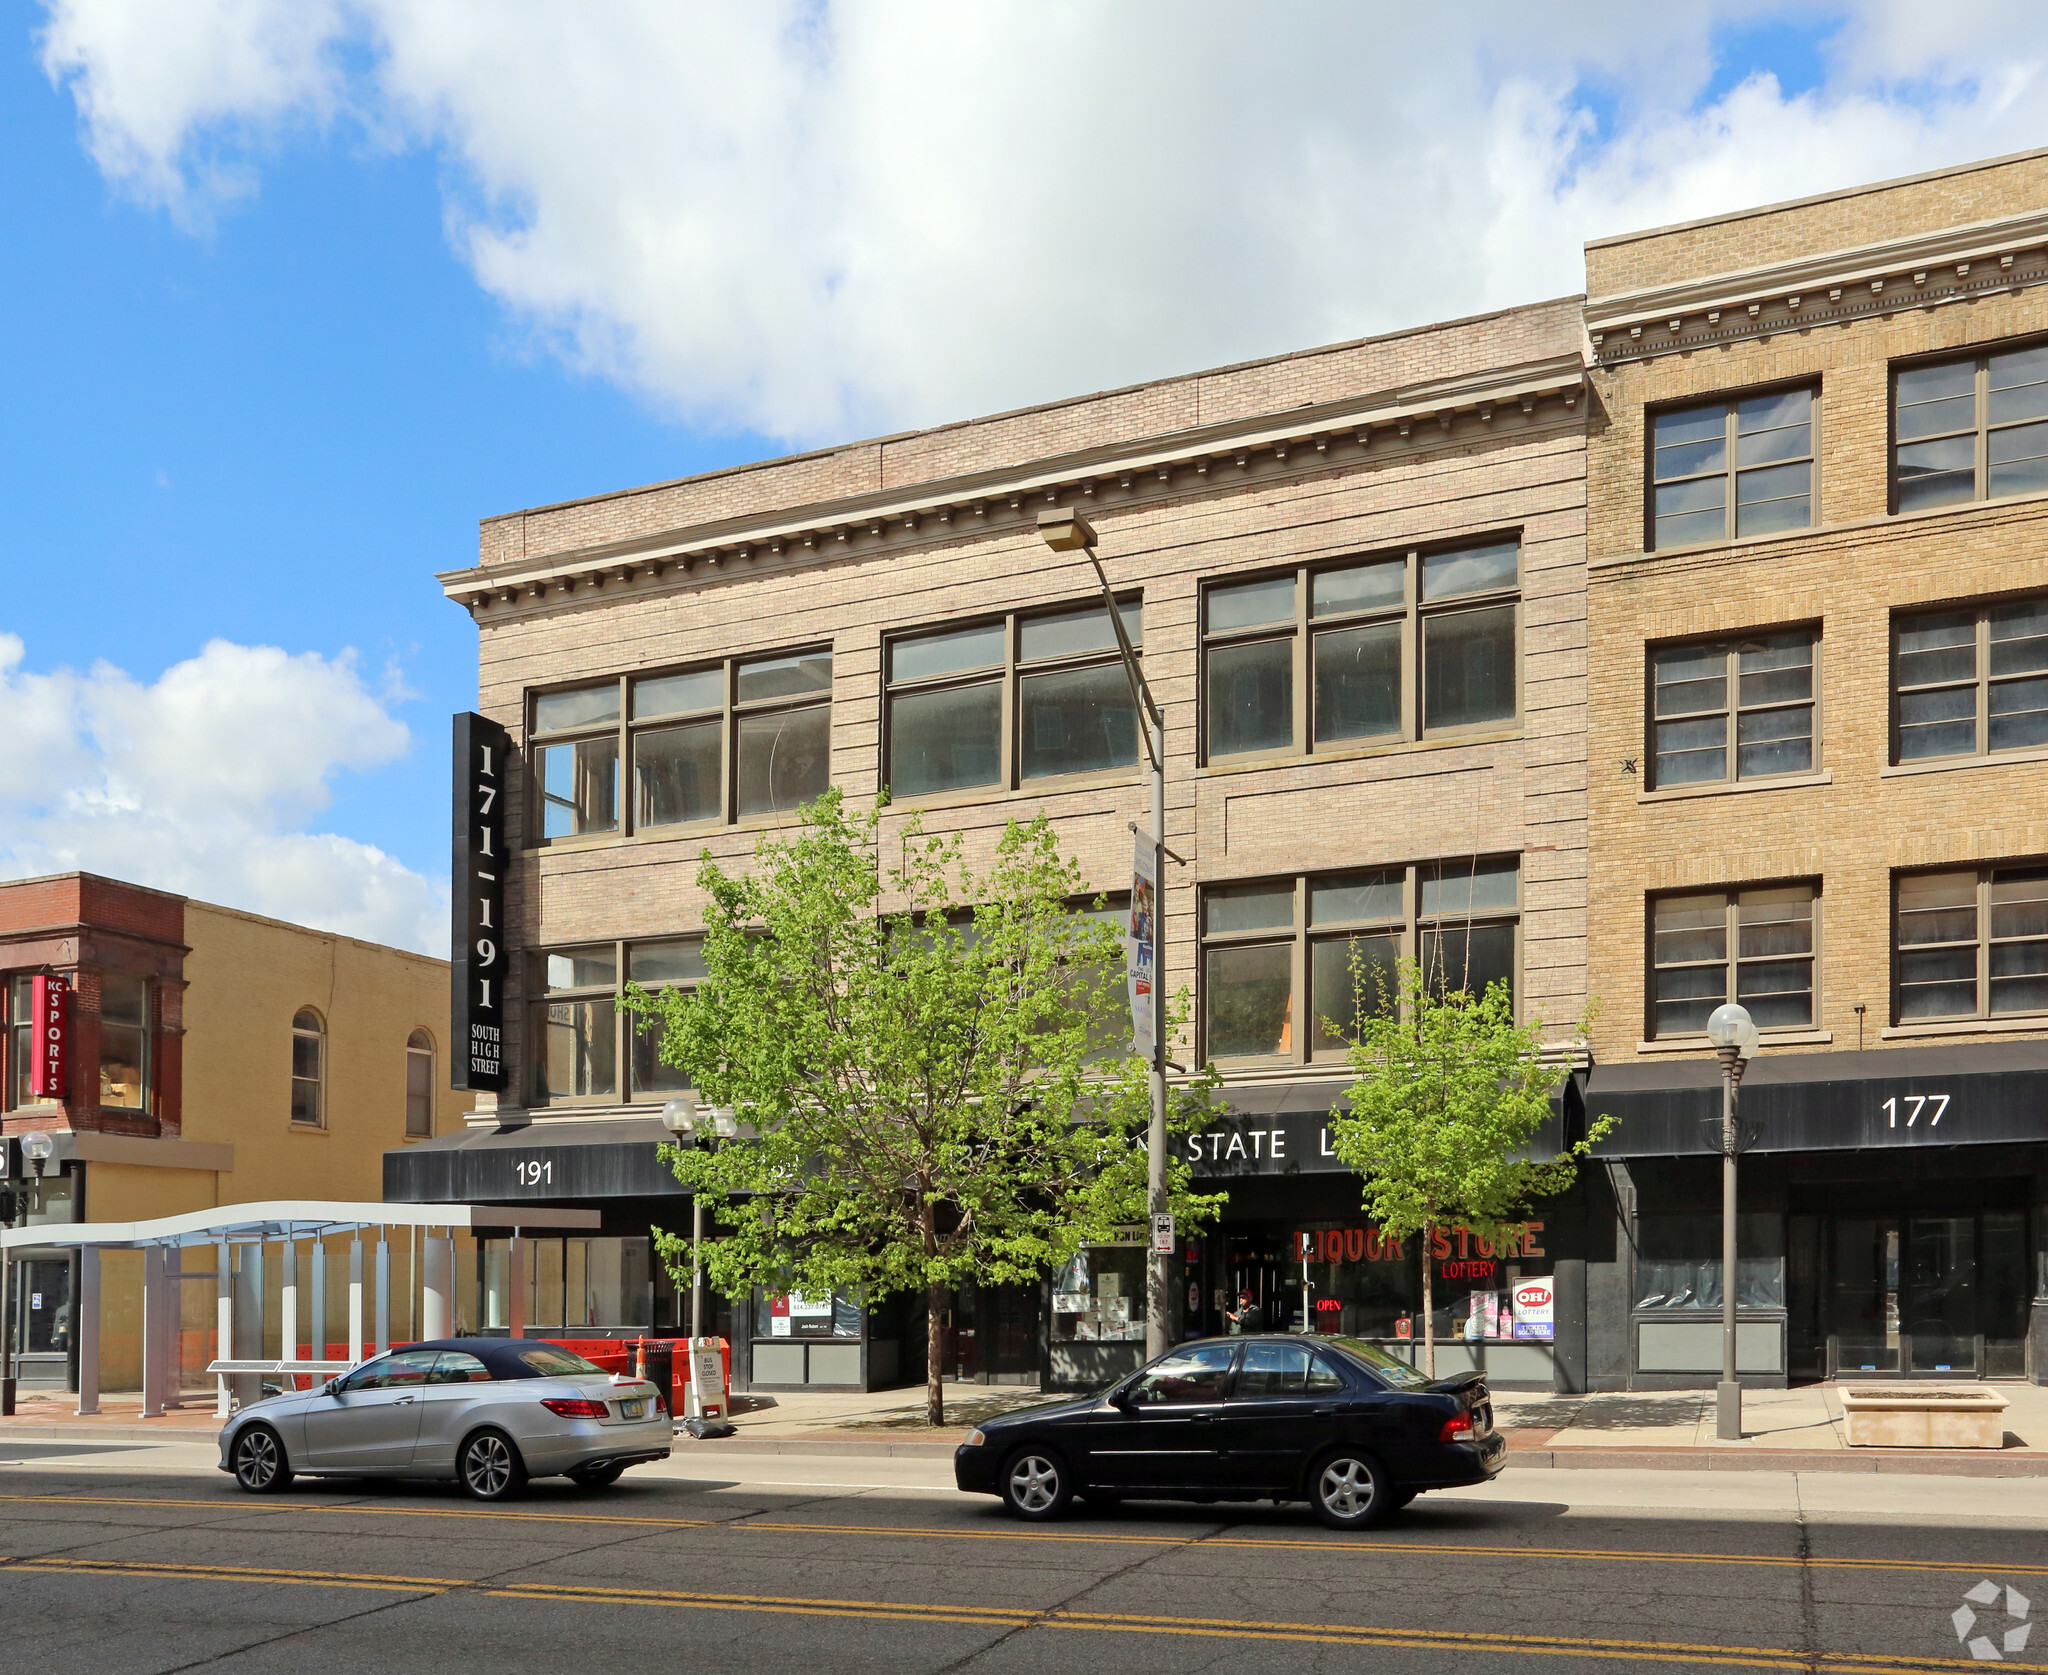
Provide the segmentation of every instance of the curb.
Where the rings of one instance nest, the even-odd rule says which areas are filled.
[[[1748,1449],[1738,1443],[1681,1450],[1613,1448],[1510,1448],[1508,1466],[1527,1469],[1837,1472],[2011,1478],[2048,1477],[2048,1452],[1891,1449],[1877,1450],[1814,1450]]]
[[[7,1440],[34,1441],[102,1441],[112,1443],[162,1443],[195,1442],[213,1445],[218,1437],[219,1424],[200,1426],[153,1427],[141,1424],[94,1425],[81,1423],[0,1421],[0,1451],[4,1451]]]

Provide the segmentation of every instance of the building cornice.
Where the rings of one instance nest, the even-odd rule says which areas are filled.
[[[1671,284],[1587,298],[1586,324],[1597,364],[1608,365],[1827,324],[1839,324],[1971,300],[2048,281],[2048,210],[1984,221]]]
[[[1061,455],[989,470],[731,519],[534,558],[437,574],[445,594],[490,621],[556,608],[575,595],[676,585],[751,568],[801,566],[842,556],[935,545],[971,532],[1033,527],[1039,508],[1071,501],[1093,507],[1119,506],[1323,469],[1336,460],[1403,456],[1446,444],[1583,422],[1584,359],[1571,352],[1548,359]]]

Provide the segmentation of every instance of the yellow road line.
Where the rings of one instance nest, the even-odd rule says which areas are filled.
[[[434,1596],[461,1589],[496,1598],[612,1606],[635,1604],[681,1609],[805,1616],[847,1621],[913,1622],[1004,1629],[1038,1628],[1421,1650],[1747,1668],[1826,1671],[1830,1675],[1887,1675],[1977,1667],[1971,1660],[1825,1652],[1815,1657],[1789,1648],[1603,1638],[1115,1613],[844,1598],[758,1595],[549,1583],[464,1583],[453,1579],[137,1561],[0,1558],[0,1570],[294,1586],[367,1588]]]
[[[1971,1561],[1715,1553],[1391,1541],[1337,1537],[1325,1540],[1281,1538],[1127,1534],[1061,1529],[958,1529],[939,1526],[877,1526],[758,1520],[678,1519],[598,1513],[562,1513],[469,1508],[339,1505],[285,1501],[213,1502],[166,1498],[0,1495],[0,1502],[226,1509],[242,1512],[320,1512],[341,1515],[436,1518],[666,1529],[952,1540],[1158,1547],[1183,1546],[1248,1551],[1316,1552],[1358,1558],[1387,1554],[1433,1557],[1479,1557],[1640,1564],[1668,1564],[1972,1574],[1992,1569],[2014,1576],[2048,1576],[2048,1565],[2017,1565],[2001,1560]]]

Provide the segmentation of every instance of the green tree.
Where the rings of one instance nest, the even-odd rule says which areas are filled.
[[[1385,1234],[1417,1237],[1420,1247],[1425,1373],[1435,1377],[1431,1241],[1437,1227],[1462,1223],[1497,1244],[1515,1232],[1533,1200],[1568,1189],[1580,1163],[1614,1123],[1603,1115],[1589,1124],[1586,1136],[1553,1160],[1537,1162],[1522,1154],[1551,1111],[1553,1096],[1569,1072],[1564,1065],[1543,1063],[1541,1021],[1517,1024],[1509,986],[1496,979],[1481,996],[1432,984],[1414,960],[1399,961],[1392,989],[1355,954],[1353,981],[1360,1008],[1347,1031],[1348,1062],[1358,1076],[1332,1117],[1333,1150],[1362,1177],[1364,1208]],[[1379,1006],[1369,1011],[1366,999],[1377,987]]]
[[[693,992],[627,990],[638,1028],[659,1021],[661,1060],[686,1072],[703,1100],[737,1111],[743,1138],[720,1146],[664,1150],[674,1173],[713,1208],[723,1232],[705,1251],[709,1280],[727,1294],[851,1291],[865,1298],[907,1290],[927,1299],[927,1418],[942,1423],[942,1327],[947,1290],[972,1277],[984,1283],[1030,1282],[1087,1242],[1144,1217],[1149,1090],[1143,1062],[1131,1056],[1121,937],[1104,915],[1073,910],[1084,882],[1045,818],[1007,825],[986,871],[969,868],[959,839],[925,835],[916,819],[885,845],[880,806],[856,812],[834,790],[805,808],[795,836],[763,838],[750,871],[731,875],[705,854],[704,980]],[[1168,1126],[1183,1135],[1209,1121],[1214,1078],[1175,1091]],[[1221,1200],[1190,1195],[1185,1162],[1175,1162],[1170,1179],[1177,1213],[1199,1221]],[[663,1234],[658,1242],[673,1272],[687,1272],[687,1245]]]

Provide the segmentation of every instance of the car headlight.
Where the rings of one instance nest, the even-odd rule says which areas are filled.
[[[980,1447],[985,1444],[986,1438],[983,1431],[978,1428],[971,1432],[967,1439],[965,1445],[969,1447]]]

